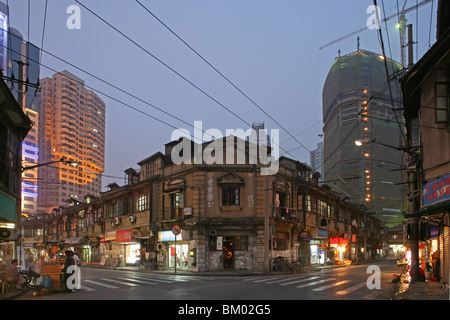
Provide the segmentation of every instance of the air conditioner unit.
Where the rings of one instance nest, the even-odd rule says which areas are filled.
[[[162,243],[158,243],[157,246],[157,251],[161,251],[163,248],[163,244]]]
[[[192,215],[193,213],[193,208],[191,207],[187,207],[183,208],[183,214],[186,215]]]
[[[212,236],[216,236],[217,234],[217,230],[209,230],[209,235]]]
[[[136,222],[136,217],[134,216],[129,216],[129,222],[132,223]]]
[[[115,217],[114,220],[114,224],[116,225],[120,224],[121,220],[120,217]]]
[[[4,228],[0,228],[0,241],[14,241],[18,239],[19,237],[19,232],[15,229]]]

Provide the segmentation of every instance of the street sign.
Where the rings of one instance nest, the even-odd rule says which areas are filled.
[[[181,232],[181,227],[178,225],[176,224],[172,226],[172,231],[174,235],[179,235]]]

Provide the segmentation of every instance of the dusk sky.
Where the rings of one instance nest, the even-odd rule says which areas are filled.
[[[377,29],[367,30],[321,50],[321,46],[364,27],[371,14],[366,9],[373,4],[373,0],[225,0],[141,0],[139,1],[258,105],[251,102],[193,52],[134,0],[78,0],[83,4],[145,49],[141,49],[73,0],[48,0],[43,49],[139,98],[138,100],[45,53],[42,58],[41,77],[51,77],[57,71],[68,70],[85,81],[106,102],[106,151],[103,190],[111,181],[123,185],[124,170],[131,167],[138,169],[137,162],[159,151],[164,151],[164,145],[170,141],[174,127],[188,129],[193,135],[193,128],[149,106],[153,105],[193,126],[195,121],[203,121],[203,129],[216,128],[225,133],[226,129],[248,129],[248,123],[264,122],[267,129],[280,129],[281,155],[288,151],[298,160],[309,164],[309,151],[315,149],[322,133],[322,90],[325,79],[340,49],[343,56],[357,50],[357,36],[360,36],[360,48],[382,54]],[[9,0],[10,12],[10,26],[19,30],[25,39],[40,47],[42,42],[45,0],[31,0],[30,20],[28,25],[28,0]],[[413,24],[415,46],[414,51],[415,62],[435,43],[437,1],[433,1],[406,15],[408,22]],[[395,26],[398,21],[396,17],[382,25],[386,56],[400,62],[399,33]],[[77,5],[81,10],[81,29],[69,29],[66,22],[71,15],[65,11],[71,5]],[[383,18],[397,13],[397,4],[402,7],[405,0],[378,0]],[[148,114],[143,114],[105,96],[102,92]],[[405,9],[423,1],[408,0]],[[286,131],[295,136],[303,146],[293,139]],[[273,122],[260,108],[270,115],[277,123]],[[148,116],[150,115],[167,123],[162,123]]]

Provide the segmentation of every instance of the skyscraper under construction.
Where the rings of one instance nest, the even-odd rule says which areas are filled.
[[[401,68],[401,64],[375,53],[358,49],[357,51],[344,56],[338,56],[331,67],[323,88],[323,100],[324,146],[323,155],[325,180],[329,181],[334,190],[343,194],[351,202],[364,205],[389,227],[402,222],[404,205],[402,162],[402,154],[397,148],[403,144],[401,119],[400,88],[395,75]],[[359,140],[359,147],[354,143]]]

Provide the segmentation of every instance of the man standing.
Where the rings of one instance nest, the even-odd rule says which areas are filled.
[[[72,274],[72,270],[68,270],[70,266],[75,266],[75,263],[70,250],[66,250],[68,251],[65,251],[66,258],[64,266],[64,282],[65,292],[68,293],[72,293],[72,288],[73,290],[74,286],[72,283],[69,285],[68,284],[69,279]]]

